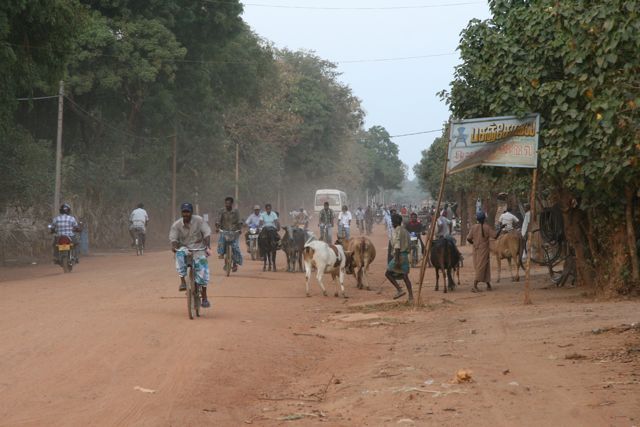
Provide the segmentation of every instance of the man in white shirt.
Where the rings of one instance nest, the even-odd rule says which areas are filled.
[[[135,246],[135,242],[136,232],[140,233],[142,241],[142,245],[145,245],[146,228],[149,218],[147,213],[142,202],[137,205],[137,208],[132,211],[129,218],[129,231],[132,238],[132,246]]]
[[[339,232],[339,237],[344,240],[349,240],[350,236],[350,224],[352,219],[352,215],[347,206],[342,206],[342,210],[339,214],[338,218]]]
[[[512,231],[519,222],[518,218],[512,214],[512,209],[509,207],[499,218],[499,223],[504,232],[508,232]]]

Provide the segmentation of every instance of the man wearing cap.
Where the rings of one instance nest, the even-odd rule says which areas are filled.
[[[181,212],[182,218],[173,223],[170,229],[169,238],[172,250],[175,254],[176,268],[181,282],[179,287],[179,291],[186,291],[187,257],[190,252],[193,257],[193,265],[195,276],[195,281],[201,286],[202,306],[203,308],[211,307],[207,297],[207,287],[209,280],[209,269],[207,257],[210,255],[210,241],[211,229],[201,216],[197,215],[193,215],[193,207],[191,203],[183,203],[181,206]]]
[[[245,223],[249,229],[253,228],[258,229],[260,228],[260,205],[255,205],[253,208],[253,213],[246,219]],[[250,251],[249,244],[249,233],[245,233],[245,239],[247,246],[247,250]]]
[[[472,292],[480,292],[477,286],[479,282],[484,282],[487,286],[487,290],[491,290],[490,251],[490,238],[496,238],[496,231],[490,226],[485,223],[486,216],[483,211],[479,211],[476,216],[478,223],[473,225],[467,236],[467,241],[473,245],[473,257],[475,274],[474,286]]]

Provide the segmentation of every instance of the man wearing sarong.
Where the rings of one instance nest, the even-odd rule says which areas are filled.
[[[486,215],[481,210],[476,216],[478,223],[472,226],[467,237],[467,241],[473,245],[473,257],[475,273],[474,285],[472,291],[480,292],[477,286],[479,282],[484,282],[487,286],[487,290],[491,290],[490,251],[490,238],[497,238],[496,231],[490,226],[485,223]]]
[[[387,270],[385,274],[386,277],[396,289],[396,295],[392,298],[397,299],[407,294],[399,285],[397,279],[402,278],[406,286],[408,294],[408,302],[413,302],[412,285],[409,278],[410,265],[409,264],[409,257],[410,243],[409,234],[405,228],[401,226],[402,222],[402,216],[394,213],[391,217],[392,224],[394,228],[391,242],[394,250],[394,257],[389,261]]]

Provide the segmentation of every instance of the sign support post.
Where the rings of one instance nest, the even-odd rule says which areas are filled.
[[[532,232],[531,219],[528,226],[527,235],[527,242],[529,246],[529,249],[527,249],[527,257],[525,279],[524,300],[524,304],[527,305],[532,304],[532,301],[530,297],[530,276],[531,258],[532,236]],[[535,197],[537,185],[537,167],[533,171],[532,182],[532,186],[530,196],[530,214],[531,218],[535,218]],[[527,246],[525,243],[525,250]]]
[[[418,293],[416,300],[416,307],[419,307],[422,303],[421,298],[421,294],[425,273],[426,267],[430,254],[436,223],[439,216],[440,206],[441,206],[444,190],[447,174],[448,163],[449,161],[448,154],[450,142],[450,137],[447,141],[447,148],[445,152],[445,159],[443,167],[443,172],[437,202],[436,211],[432,216],[431,226],[429,232],[428,238],[426,242],[425,254],[422,260],[421,264]]]

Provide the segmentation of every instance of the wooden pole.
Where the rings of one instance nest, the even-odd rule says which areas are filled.
[[[53,214],[55,216],[60,208],[61,190],[61,173],[62,151],[62,136],[63,122],[64,90],[64,83],[61,79],[59,83],[58,110],[57,132],[56,147],[55,179],[54,201]]]
[[[238,204],[239,196],[239,144],[240,143],[236,142],[235,163],[235,199],[236,205]]]
[[[172,144],[172,186],[171,207],[170,211],[171,217],[171,223],[178,217],[177,213],[176,198],[176,189],[177,177],[176,179],[177,171],[177,126],[173,135]]]
[[[531,217],[529,223],[527,233],[528,237],[526,242],[530,245],[527,251],[527,256],[524,297],[524,304],[528,305],[533,303],[530,297],[530,274],[531,260],[532,234],[533,230],[532,223],[534,220],[536,214],[535,203],[536,202],[535,197],[537,185],[537,168],[533,170],[532,185],[530,196],[530,213]]]
[[[420,272],[419,285],[416,301],[416,306],[422,305],[421,296],[422,287],[427,263],[430,256],[430,252],[436,224],[442,201],[444,190],[447,175],[448,159],[448,152],[450,140],[447,140],[447,147],[445,151],[445,159],[442,176],[441,183],[439,190],[436,211],[432,217],[432,221],[427,241],[426,242],[426,247],[425,254],[422,260]]]

